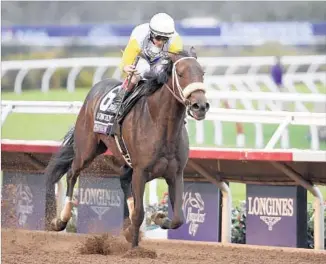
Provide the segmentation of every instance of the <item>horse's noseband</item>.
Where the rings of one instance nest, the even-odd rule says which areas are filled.
[[[180,85],[179,80],[177,76],[176,67],[177,63],[183,60],[190,59],[197,59],[193,57],[183,57],[174,62],[172,70],[172,90],[169,86],[169,85],[165,84],[166,86],[175,98],[186,107],[190,106],[190,102],[188,98],[191,94],[192,93],[196,91],[201,91],[206,92],[204,83],[200,82],[198,82],[190,83],[189,85],[182,89]],[[176,85],[177,92],[176,93],[175,87],[175,83]]]

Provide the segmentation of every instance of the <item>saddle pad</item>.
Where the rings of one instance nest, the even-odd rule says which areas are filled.
[[[96,110],[94,120],[94,127],[93,131],[97,133],[106,134],[109,130],[114,125],[114,121],[115,113],[112,113],[109,109],[113,101],[116,96],[118,91],[121,86],[119,85],[118,85],[105,94],[104,95],[101,99],[97,109]]]

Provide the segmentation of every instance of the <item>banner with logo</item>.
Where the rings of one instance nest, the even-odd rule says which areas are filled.
[[[247,184],[246,205],[247,214],[246,223],[246,244],[277,246],[298,247],[305,247],[307,242],[306,232],[304,231],[307,227],[307,218],[306,214],[307,206],[307,192],[302,186],[281,186],[253,185]]]
[[[309,45],[317,43],[324,43],[326,32],[326,21],[317,23],[305,22],[257,22],[222,23],[210,26],[204,26],[186,25],[182,23],[176,23],[176,28],[179,34],[187,40],[188,45],[207,45],[211,46],[228,45],[260,45],[268,41],[279,42],[285,45]],[[56,46],[76,44],[81,45],[126,45],[132,31],[136,25],[132,24],[84,24],[80,25],[51,25],[27,26],[21,25],[5,26],[1,27],[1,41],[3,45],[21,44],[22,45],[45,45]]]
[[[43,174],[18,172],[10,172],[4,171],[3,173],[1,219],[2,227],[11,228],[20,228],[34,230],[45,230],[46,208],[46,180]]]
[[[220,191],[216,186],[210,183],[202,182],[185,182],[182,208],[184,216],[184,224],[176,230],[168,230],[168,239],[175,239],[199,241],[213,241],[218,242],[220,234]],[[173,215],[170,202],[169,200],[169,216],[172,220]]]
[[[84,173],[80,176],[78,198],[78,208],[77,233],[93,233],[110,232],[113,234],[118,234],[121,230],[123,221],[124,195],[120,185],[120,181],[118,177],[99,177]]]

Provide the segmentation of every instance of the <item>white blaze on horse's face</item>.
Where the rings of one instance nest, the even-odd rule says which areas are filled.
[[[204,82],[198,81],[194,81],[187,84],[183,87],[180,85],[180,81],[177,72],[177,64],[182,61],[187,60],[197,60],[193,57],[183,57],[174,62],[172,73],[172,77],[173,91],[175,91],[175,84],[179,94],[183,103],[186,105],[188,101],[188,113],[197,120],[204,120],[206,113],[209,109],[210,106],[205,95],[206,90]]]

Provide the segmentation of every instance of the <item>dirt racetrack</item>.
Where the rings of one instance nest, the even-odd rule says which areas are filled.
[[[266,247],[258,247],[246,245],[223,245],[216,243],[205,243],[178,241],[156,240],[142,240],[140,249],[132,251],[124,239],[110,236],[79,235],[73,234],[23,230],[1,229],[2,242],[1,259],[3,264],[106,264],[119,264],[123,263],[132,264],[141,263],[143,264],[154,263],[207,264],[221,264],[245,263],[250,264],[262,263],[267,264],[295,264],[317,264],[326,263],[326,251],[317,251],[309,249],[276,248]],[[84,247],[87,241],[88,247]]]

